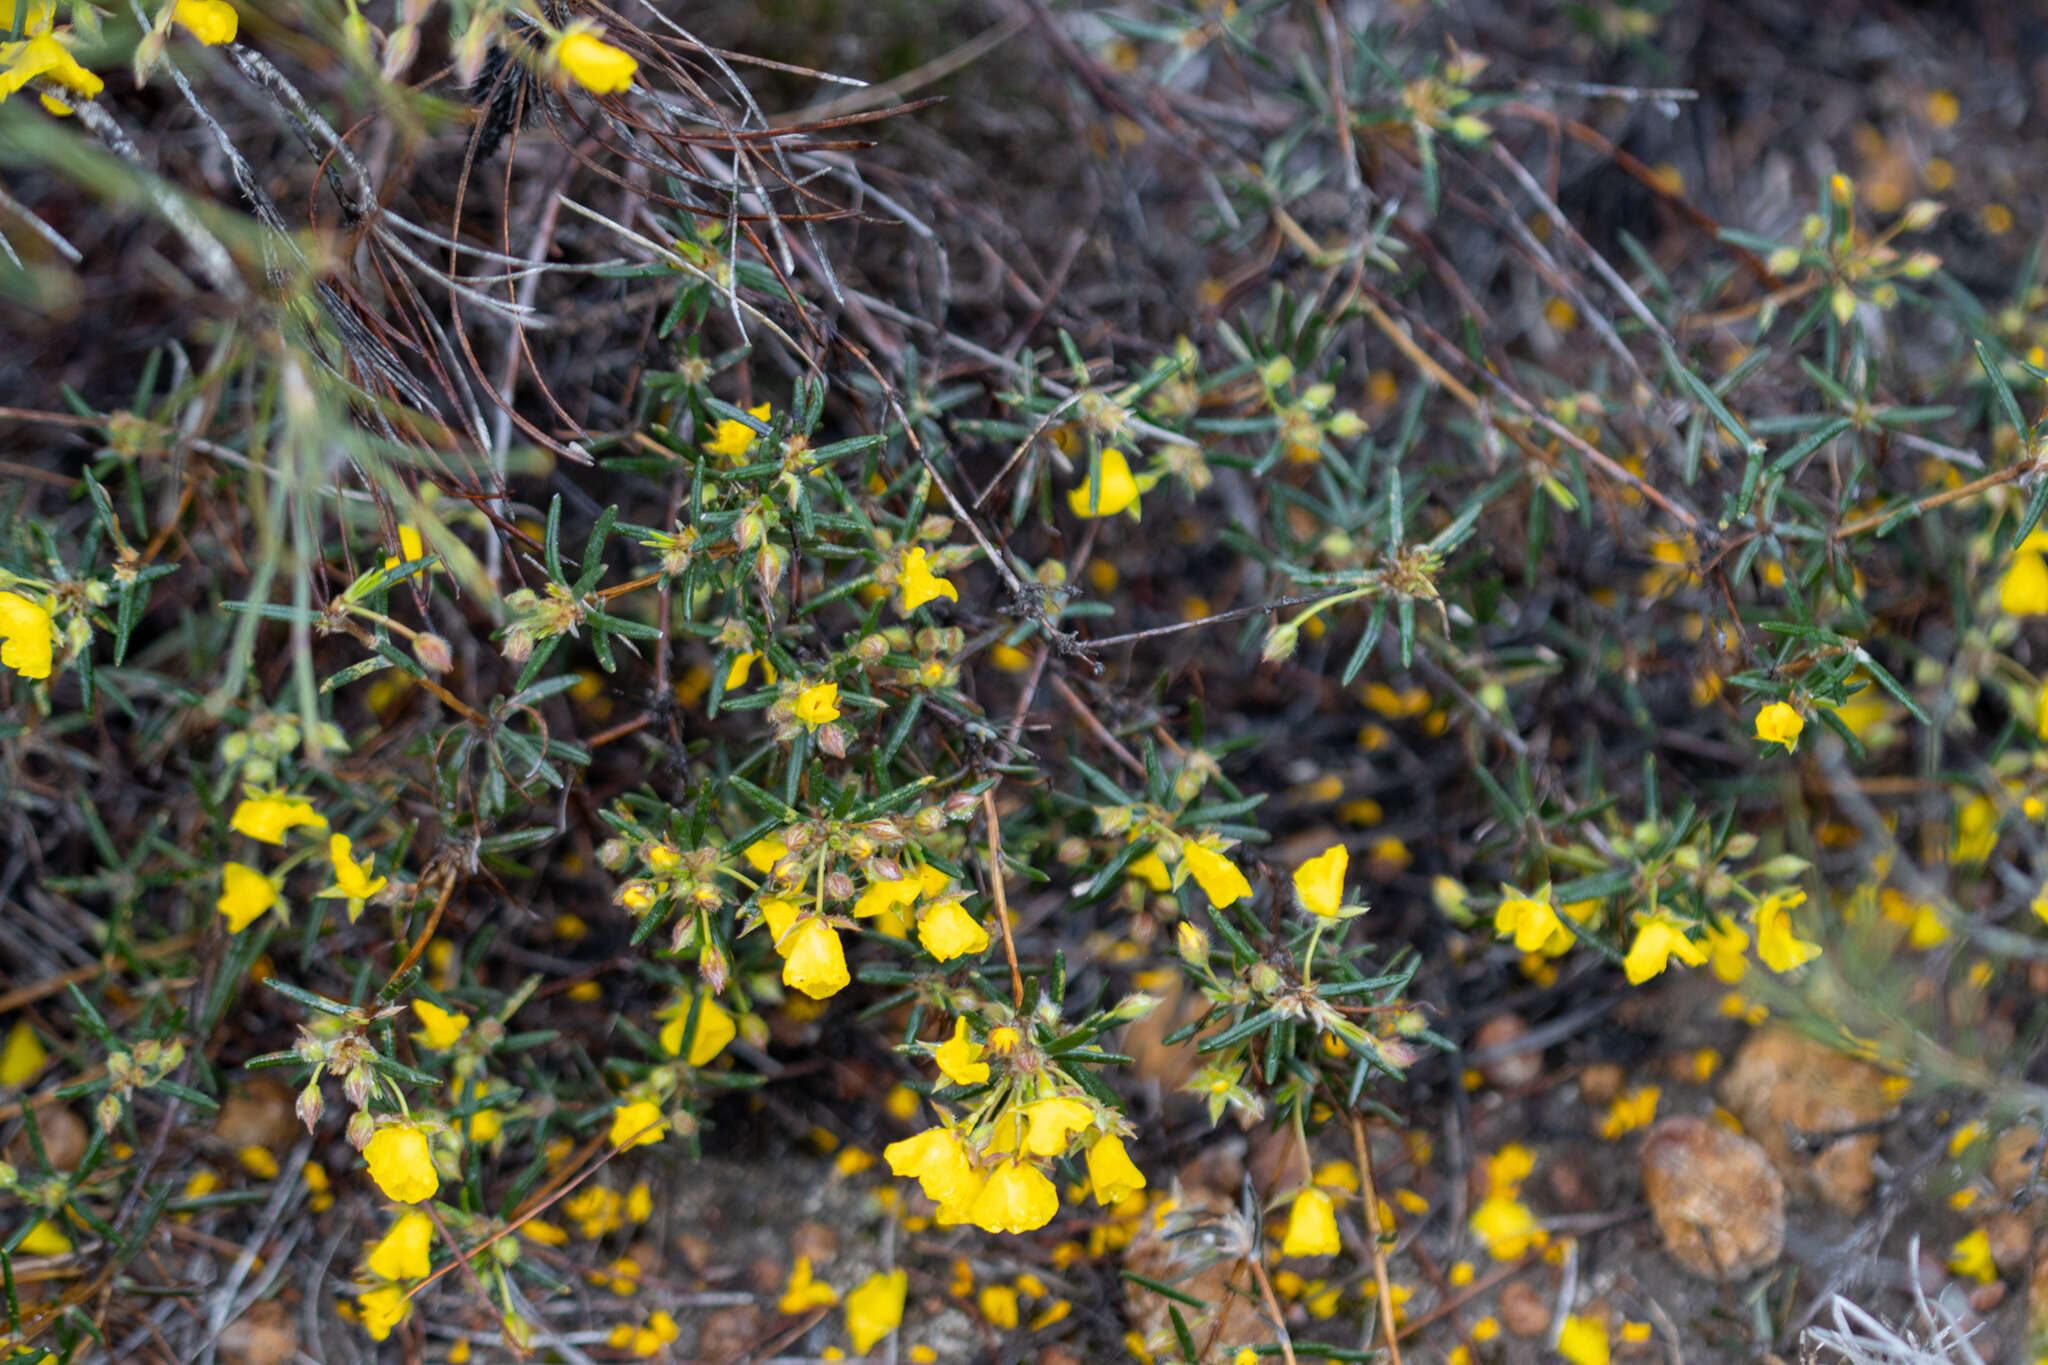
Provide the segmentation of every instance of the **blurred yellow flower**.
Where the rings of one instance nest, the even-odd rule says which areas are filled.
[[[238,16],[232,5],[223,0],[177,0],[174,11],[174,20],[204,45],[214,46],[233,41],[238,33]]]
[[[561,36],[555,45],[554,56],[559,69],[591,93],[599,95],[622,93],[631,87],[637,67],[637,60],[621,49],[605,42],[586,29],[573,28]]]
[[[1498,935],[1512,935],[1514,944],[1518,951],[1529,953],[1541,949],[1554,933],[1563,928],[1555,910],[1547,901],[1519,895],[1510,895],[1496,908],[1493,927]]]
[[[20,594],[9,591],[0,591],[0,663],[29,679],[46,679],[51,672],[55,632],[51,614],[44,606]],[[0,100],[8,93],[9,71],[0,70]],[[44,38],[35,41],[45,42],[62,54],[64,50],[52,40]]]
[[[660,1142],[666,1134],[668,1126],[659,1106],[651,1100],[631,1100],[619,1106],[614,1113],[608,1136],[611,1143],[621,1149]]]
[[[731,1015],[707,994],[696,1007],[697,1017],[687,1059],[691,1067],[707,1066],[737,1035],[737,1026]],[[666,1021],[659,1037],[660,1045],[669,1056],[681,1054],[684,1032],[696,996],[686,993],[659,1015]]]
[[[1754,916],[1759,957],[1771,971],[1781,973],[1793,970],[1819,956],[1821,949],[1818,944],[1798,938],[1794,933],[1789,910],[1805,902],[1805,892],[1769,895],[1758,907]]]
[[[276,885],[260,871],[238,862],[228,861],[222,867],[222,892],[216,902],[216,909],[227,921],[229,933],[240,933],[275,904],[278,898]]]
[[[1106,448],[1100,453],[1098,474],[1068,493],[1070,507],[1076,515],[1092,518],[1112,516],[1130,509],[1135,516],[1139,509],[1140,483],[1133,475],[1125,455],[1115,448]]]
[[[1630,984],[1639,985],[1662,973],[1674,957],[1687,966],[1702,965],[1708,958],[1707,948],[1687,938],[1682,923],[1668,916],[1661,914],[1642,918],[1639,922],[1635,939],[1624,960],[1625,975]]]
[[[1986,1231],[1979,1228],[1953,1244],[1947,1259],[1948,1268],[1954,1273],[1988,1284],[1999,1278]]]
[[[1297,1194],[1292,1202],[1281,1248],[1282,1256],[1313,1256],[1338,1254],[1342,1249],[1331,1196],[1319,1189],[1310,1187]]]
[[[26,1019],[17,1019],[0,1048],[0,1086],[22,1087],[40,1071],[48,1059],[48,1052]]]
[[[370,1248],[365,1264],[370,1274],[391,1281],[423,1278],[430,1273],[434,1228],[429,1214],[410,1208],[400,1215],[383,1237]]]
[[[441,1051],[450,1048],[463,1036],[472,1021],[468,1015],[448,1010],[425,999],[415,999],[411,1007],[424,1028],[413,1035],[416,1041],[430,1050]]]
[[[1251,887],[1241,871],[1229,860],[1200,842],[1190,839],[1182,843],[1182,862],[1215,907],[1223,908],[1251,895]]]
[[[814,1279],[811,1261],[808,1256],[797,1256],[784,1291],[777,1305],[778,1311],[786,1315],[800,1315],[815,1308],[828,1307],[838,1301],[838,1294],[829,1284]]]
[[[907,1297],[907,1274],[903,1269],[875,1273],[846,1296],[845,1313],[848,1334],[854,1355],[863,1355],[901,1324]]]
[[[325,817],[314,811],[309,800],[304,797],[282,793],[274,793],[247,797],[239,802],[231,818],[231,828],[236,832],[269,844],[282,845],[286,831],[302,826],[324,829],[328,823]]]
[[[1566,1318],[1561,1328],[1557,1346],[1558,1353],[1573,1365],[1609,1365],[1611,1354],[1609,1334],[1604,1323],[1594,1318],[1571,1315]]]

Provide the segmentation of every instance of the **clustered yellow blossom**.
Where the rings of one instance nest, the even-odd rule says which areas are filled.
[[[1050,1173],[1053,1160],[1080,1154],[1097,1204],[1109,1208],[1145,1188],[1145,1179],[1124,1148],[1119,1117],[1095,1100],[1070,1086],[1029,1038],[1029,1023],[999,1025],[981,1045],[973,1042],[966,1019],[961,1018],[948,1041],[931,1049],[943,1073],[955,1085],[989,1085],[964,1117],[944,1117],[941,1124],[888,1146],[883,1154],[893,1174],[914,1179],[937,1207],[940,1224],[970,1223],[990,1232],[1027,1232],[1045,1226],[1058,1210],[1058,1193]]]
[[[1129,871],[1155,891],[1166,893],[1191,876],[1216,908],[1225,908],[1253,894],[1244,873],[1221,852],[1226,842],[1217,835],[1190,836],[1149,825],[1142,830],[1129,825],[1129,813],[1120,807],[1098,813],[1105,833],[1126,832],[1133,841],[1150,834],[1154,847],[1131,861]]]

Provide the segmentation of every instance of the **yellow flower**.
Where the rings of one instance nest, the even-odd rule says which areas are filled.
[[[1952,856],[1957,863],[1967,865],[1984,861],[1996,846],[1998,835],[1998,807],[1991,797],[1978,793],[1962,804],[1957,813],[1956,832],[1952,848]]]
[[[1163,893],[1171,890],[1173,885],[1171,874],[1156,851],[1148,851],[1134,859],[1126,866],[1129,873],[1143,882],[1154,892]]]
[[[426,1136],[419,1127],[409,1124],[397,1124],[378,1128],[362,1151],[370,1176],[387,1198],[400,1203],[417,1203],[430,1198],[439,1190],[439,1179]]]
[[[1015,1288],[1005,1285],[990,1285],[981,1289],[975,1301],[985,1320],[1000,1330],[1013,1330],[1020,1320],[1019,1295]]]
[[[892,1271],[875,1273],[846,1296],[845,1309],[847,1329],[854,1355],[863,1355],[901,1324],[907,1297],[907,1273],[898,1268]]]
[[[1059,1156],[1066,1151],[1072,1135],[1092,1125],[1095,1116],[1093,1108],[1084,1101],[1068,1096],[1055,1096],[1028,1103],[1021,1108],[1021,1116],[1026,1126],[1023,1146],[1030,1155],[1045,1157]]]
[[[238,803],[231,819],[231,827],[234,831],[268,844],[283,845],[285,832],[299,825],[325,829],[328,823],[325,817],[314,811],[307,798],[286,794],[271,794],[245,798]]]
[[[1333,1203],[1329,1194],[1312,1187],[1301,1191],[1293,1200],[1281,1249],[1282,1256],[1305,1256],[1334,1255],[1342,1250]]]
[[[0,1047],[0,1086],[22,1087],[40,1071],[48,1059],[47,1051],[26,1019],[18,1019],[7,1034],[4,1045]]]
[[[415,1040],[430,1050],[440,1051],[451,1048],[463,1035],[471,1024],[470,1017],[459,1012],[449,1011],[427,1000],[417,999],[412,1002],[412,1008],[424,1029],[412,1035]]]
[[[906,909],[916,901],[920,894],[920,885],[915,879],[901,876],[894,880],[877,879],[867,884],[851,911],[856,918],[868,918],[881,914]]]
[[[1998,1275],[1986,1232],[1980,1227],[1952,1245],[1947,1262],[1950,1271],[1988,1284],[1997,1279]]]
[[[964,1144],[956,1132],[945,1127],[934,1127],[884,1148],[883,1156],[894,1175],[916,1179],[927,1197],[942,1205],[965,1203],[979,1190],[980,1182],[969,1161]]]
[[[821,918],[808,917],[795,924],[779,945],[786,957],[782,978],[785,984],[815,1000],[828,998],[846,986],[851,980],[838,934],[832,926]]]
[[[631,87],[637,67],[637,60],[621,49],[604,42],[589,31],[573,29],[563,34],[555,46],[555,59],[561,70],[591,93],[599,95],[622,93]]]
[[[46,679],[51,671],[55,631],[49,610],[30,599],[14,592],[0,591],[0,643],[0,663],[29,679]],[[0,72],[0,99],[7,93],[8,72]],[[53,47],[58,45],[47,39],[42,39]]]
[[[733,691],[745,685],[756,661],[760,661],[765,682],[773,683],[777,676],[776,671],[761,653],[745,652],[735,656],[728,670],[725,686],[727,692]]]
[[[953,584],[942,576],[935,575],[929,570],[927,552],[923,547],[916,547],[905,553],[899,583],[903,596],[903,610],[906,615],[921,606],[940,597],[957,602],[958,594]]]
[[[177,0],[174,12],[175,21],[186,29],[203,44],[213,46],[233,41],[238,33],[238,16],[232,5],[223,0]]]
[[[941,1072],[954,1084],[963,1085],[978,1084],[987,1080],[990,1073],[989,1064],[978,1060],[985,1049],[971,1040],[967,1018],[963,1016],[956,1019],[956,1026],[951,1039],[935,1048],[932,1055]]]
[[[1523,1182],[1533,1171],[1535,1164],[1535,1154],[1530,1148],[1518,1143],[1509,1143],[1484,1160],[1483,1165],[1486,1181],[1486,1193],[1511,1199],[1518,1194]]]
[[[838,1293],[828,1284],[814,1279],[809,1256],[800,1256],[796,1258],[783,1294],[777,1305],[778,1311],[786,1315],[798,1315],[820,1307],[828,1307],[838,1301]]]
[[[64,46],[47,31],[17,43],[0,43],[0,101],[41,76],[87,98],[98,96],[104,83],[97,75],[79,65]],[[40,619],[40,623],[11,603],[0,602],[0,636],[14,637],[0,653],[0,661],[29,677],[48,676],[49,642],[37,632],[49,630],[48,612],[21,599]],[[14,661],[17,649],[23,662]],[[39,665],[42,672],[29,671]]]
[[[1554,933],[1563,927],[1554,908],[1546,901],[1523,896],[1509,896],[1496,908],[1494,926],[1497,935],[1512,935],[1516,949],[1527,954],[1539,950]]]
[[[1243,874],[1233,863],[1205,845],[1191,839],[1182,844],[1182,862],[1215,907],[1223,908],[1251,895],[1251,887]]]
[[[2022,546],[2016,553],[1999,586],[1999,607],[2008,614],[2022,616],[2048,614],[2048,561],[2039,551]]]
[[[223,864],[222,873],[223,890],[216,902],[217,911],[226,918],[230,933],[240,933],[275,904],[278,898],[276,885],[257,869],[232,861]]]
[[[706,452],[728,458],[737,463],[744,459],[758,436],[753,428],[735,419],[723,419],[717,422],[714,437],[703,444]],[[771,414],[771,404],[763,403],[748,409],[748,414],[766,424]]]
[[[1293,874],[1294,885],[1303,906],[1311,912],[1321,917],[1336,917],[1343,901],[1345,879],[1348,863],[1348,852],[1344,845],[1336,844],[1303,863]]]
[[[1597,1319],[1575,1315],[1566,1318],[1561,1328],[1557,1347],[1558,1353],[1573,1365],[1610,1365],[1610,1340],[1604,1323]]]
[[[1719,980],[1728,984],[1739,982],[1746,973],[1748,964],[1745,953],[1750,941],[1749,934],[1726,917],[1717,917],[1706,929],[1712,971]]]
[[[371,1275],[390,1281],[422,1278],[430,1273],[434,1226],[429,1215],[418,1210],[408,1210],[400,1215],[387,1232],[369,1251],[365,1266]]]
[[[1531,1210],[1514,1197],[1496,1193],[1483,1201],[1469,1216],[1469,1228],[1496,1260],[1505,1261],[1518,1259],[1531,1249],[1546,1244],[1548,1235],[1538,1226]]]
[[[1609,1140],[1615,1140],[1629,1132],[1645,1127],[1654,1122],[1662,1088],[1652,1085],[1635,1088],[1614,1100],[1599,1127],[1600,1137]]]
[[[1121,1139],[1113,1134],[1106,1134],[1099,1138],[1087,1149],[1086,1164],[1089,1183],[1099,1205],[1112,1206],[1146,1187],[1145,1177],[1131,1160]]]
[[[1689,967],[1700,965],[1707,960],[1707,949],[1686,937],[1683,924],[1662,914],[1640,920],[1635,939],[1624,960],[1625,975],[1630,984],[1639,985],[1663,972],[1673,956]]]
[[[737,1035],[737,1026],[731,1015],[707,994],[697,1008],[697,1020],[687,1059],[691,1067],[707,1066]],[[659,1044],[670,1057],[680,1054],[693,996],[687,993],[662,1013],[667,1020],[659,1036]]]
[[[660,1142],[666,1134],[668,1125],[656,1103],[645,1099],[630,1101],[620,1106],[614,1113],[609,1133],[610,1143],[622,1149]]]
[[[917,928],[920,942],[939,961],[948,961],[965,954],[982,952],[990,945],[990,937],[981,922],[967,911],[959,900],[949,898],[930,907],[919,916]]]
[[[1101,451],[1097,476],[1069,492],[1069,505],[1076,515],[1093,518],[1112,516],[1129,509],[1135,514],[1138,510],[1141,485],[1133,476],[1124,453],[1112,448]]]
[[[393,1285],[382,1285],[360,1294],[357,1299],[357,1312],[363,1327],[373,1340],[381,1342],[386,1339],[394,1328],[404,1322],[410,1313],[410,1301],[405,1290]]]
[[[803,687],[794,706],[795,717],[812,730],[839,719],[841,714],[837,704],[838,690],[836,683],[826,682]]]
[[[47,1220],[39,1220],[32,1224],[15,1251],[37,1256],[52,1256],[66,1254],[72,1250],[72,1242],[59,1228]]]
[[[1057,1210],[1057,1193],[1051,1181],[1035,1166],[1012,1160],[1001,1163],[980,1187],[968,1212],[969,1221],[986,1231],[1016,1233],[1034,1231],[1049,1222]]]
[[[322,897],[347,899],[350,922],[359,916],[366,900],[382,891],[388,884],[388,877],[371,875],[374,867],[374,857],[360,862],[352,856],[352,842],[348,836],[337,833],[330,835],[329,844],[330,861],[335,871],[336,882],[319,893]]]
[[[1755,736],[1758,740],[1770,743],[1782,743],[1789,752],[1796,749],[1798,739],[1804,727],[1804,719],[1795,708],[1784,702],[1775,702],[1762,707],[1755,720]]]
[[[1759,905],[1755,913],[1756,938],[1759,957],[1771,971],[1781,973],[1796,969],[1819,955],[1821,951],[1819,944],[1800,939],[1794,934],[1789,909],[1804,903],[1805,892],[1794,892],[1787,895],[1770,895]]]

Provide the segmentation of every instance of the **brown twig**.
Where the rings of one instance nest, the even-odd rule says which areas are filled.
[[[1373,1268],[1377,1285],[1381,1327],[1386,1339],[1390,1365],[1401,1365],[1385,1244],[1382,1238],[1378,1196],[1363,1121],[1355,1114],[1347,1115],[1362,1186],[1361,1192],[1372,1249]]]
[[[987,828],[988,859],[992,893],[995,901],[1005,953],[1011,977],[1014,1006],[1021,1009],[1024,1001],[1024,989],[1007,906],[999,821],[991,787],[981,794]]]

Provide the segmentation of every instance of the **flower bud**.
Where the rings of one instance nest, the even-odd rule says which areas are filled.
[[[729,960],[716,943],[707,943],[700,954],[699,975],[707,990],[714,995],[722,994],[728,981],[730,973]]]
[[[1177,929],[1177,950],[1182,960],[1192,966],[1204,966],[1208,961],[1211,950],[1210,940],[1206,932],[1191,922],[1182,920]]]
[[[96,1106],[96,1118],[101,1130],[111,1132],[119,1122],[123,1111],[123,1103],[119,1092],[110,1090],[101,1097]]]
[[[1901,220],[1903,230],[1913,232],[1922,231],[1932,226],[1944,213],[1945,205],[1938,201],[1923,199],[1914,201],[1907,206]]]
[[[825,896],[831,900],[846,900],[854,895],[854,885],[851,877],[842,870],[835,869],[825,875],[823,882]]]
[[[836,759],[843,759],[847,752],[847,741],[845,729],[836,723],[828,723],[815,731],[815,739],[820,750]]]
[[[453,666],[452,651],[448,642],[441,636],[429,633],[417,636],[414,641],[414,652],[421,665],[430,672],[438,674],[448,672]]]
[[[317,1079],[308,1084],[299,1094],[295,1103],[295,1113],[310,1134],[314,1131],[323,1111],[324,1101]]]
[[[353,1108],[362,1110],[367,1104],[372,1092],[373,1074],[371,1067],[365,1064],[350,1068],[344,1079],[344,1095]]]
[[[360,1151],[367,1146],[376,1129],[375,1118],[366,1110],[358,1110],[349,1120],[346,1129],[347,1140],[356,1150]]]
[[[1281,978],[1277,970],[1269,964],[1262,962],[1254,965],[1248,976],[1249,983],[1254,991],[1263,996],[1269,995],[1278,990],[1281,984]]]

